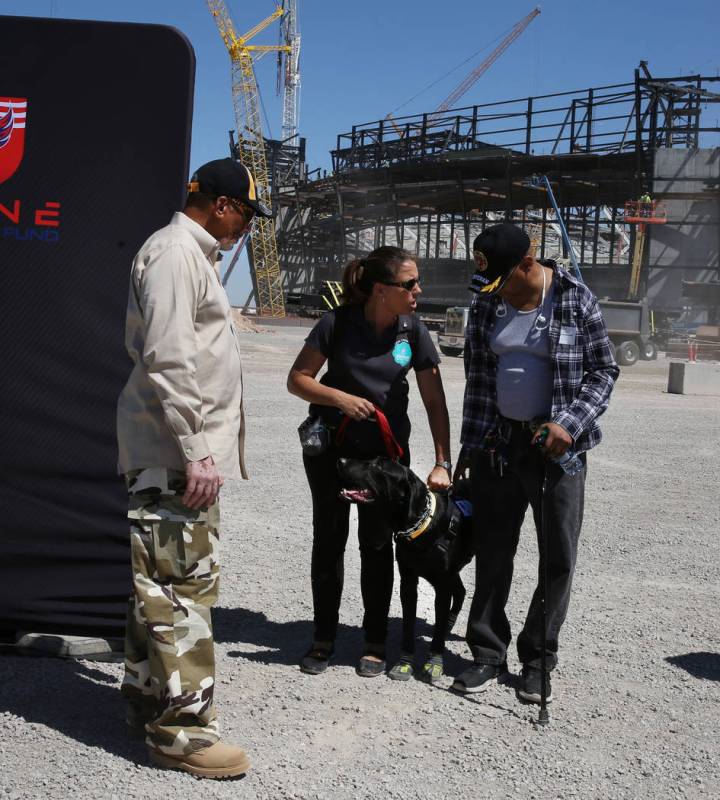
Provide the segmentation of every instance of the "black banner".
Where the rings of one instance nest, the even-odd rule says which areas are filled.
[[[130,577],[124,484],[116,472],[115,408],[130,365],[124,345],[124,321],[131,261],[140,244],[182,205],[187,180],[195,62],[191,45],[178,31],[162,26],[7,17],[0,17],[3,46],[0,50],[0,333],[3,366],[0,387],[0,636],[11,639],[20,630],[121,636]]]

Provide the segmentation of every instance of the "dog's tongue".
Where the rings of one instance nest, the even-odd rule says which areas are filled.
[[[365,503],[372,502],[373,499],[370,490],[364,489],[342,489],[340,493],[342,497],[350,502],[359,503]]]

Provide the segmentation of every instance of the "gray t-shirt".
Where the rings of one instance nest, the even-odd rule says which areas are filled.
[[[550,354],[548,328],[552,315],[553,288],[551,283],[542,308],[528,311],[519,311],[506,302],[501,302],[495,326],[490,338],[490,348],[498,356],[497,379],[497,403],[500,414],[510,419],[526,421],[538,418],[548,418],[551,410],[553,386],[553,369]],[[503,304],[507,312],[502,314]]]

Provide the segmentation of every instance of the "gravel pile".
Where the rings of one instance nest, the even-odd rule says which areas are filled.
[[[238,333],[273,333],[274,330],[259,326],[256,321],[252,318],[243,314],[240,308],[232,307],[232,313],[233,323],[235,328]]]
[[[667,362],[642,363],[623,372],[604,425],[605,442],[591,455],[584,524],[573,597],[561,644],[561,661],[555,675],[550,727],[536,728],[537,709],[518,704],[511,683],[467,699],[448,692],[450,677],[440,686],[356,678],[353,667],[361,649],[358,541],[351,536],[346,562],[346,583],[336,661],[324,676],[306,677],[295,666],[312,637],[309,574],[311,512],[295,429],[305,414],[305,405],[285,392],[285,376],[307,330],[276,327],[272,336],[243,334],[250,483],[225,484],[223,500],[224,525],[221,597],[216,613],[219,712],[224,736],[248,749],[254,768],[242,782],[198,782],[186,775],[157,770],[147,764],[143,746],[126,739],[119,691],[120,664],[0,657],[0,798],[284,798],[696,798],[720,796],[720,635],[717,622],[719,505],[717,491],[720,410],[717,399],[665,395]],[[537,563],[534,531],[528,520],[523,531],[508,612],[515,632],[520,629],[533,587]],[[435,459],[417,390],[412,389],[413,465],[423,478]],[[459,433],[463,380],[461,359],[445,359],[442,366],[456,441]],[[433,598],[428,586],[422,586],[418,628],[429,642]],[[461,637],[453,637],[446,666],[450,676],[462,670],[468,654]],[[396,596],[391,619],[391,656],[398,653],[400,606]],[[464,632],[469,598],[456,630]],[[472,594],[471,566],[462,575]],[[514,648],[510,653],[511,670],[518,671]]]

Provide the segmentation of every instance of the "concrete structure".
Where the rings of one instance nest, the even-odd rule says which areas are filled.
[[[670,362],[669,368],[667,392],[674,394],[720,396],[720,364],[678,362]]]
[[[647,284],[647,298],[654,309],[677,309],[685,304],[681,299],[682,280],[705,282],[720,280],[720,147],[703,149],[662,148],[656,151],[654,163],[653,198],[664,202],[668,213],[668,224],[650,226],[650,236]],[[698,307],[694,316],[697,321],[704,321],[704,312]]]
[[[117,660],[122,658],[123,654],[124,642],[119,638],[111,638],[107,639],[98,637],[40,633],[19,633],[14,644],[5,646],[6,651],[38,656],[38,655],[73,658],[92,660]]]

